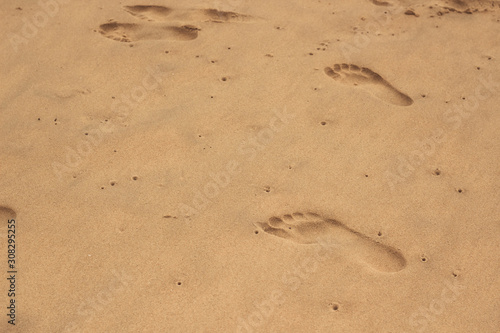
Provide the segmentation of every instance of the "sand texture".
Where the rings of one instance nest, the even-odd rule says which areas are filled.
[[[85,1],[67,0],[1,1],[0,185],[0,332],[45,333],[94,332],[202,332],[477,333],[500,333],[500,1],[472,0],[189,0]]]

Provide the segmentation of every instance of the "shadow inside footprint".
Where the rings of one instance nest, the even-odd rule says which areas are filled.
[[[146,40],[172,40],[181,41],[192,40],[198,37],[198,28],[190,25],[178,26],[151,24],[146,25],[134,23],[125,23],[112,22],[100,25],[99,31],[104,37],[121,42],[132,42]]]
[[[342,84],[362,87],[380,99],[395,105],[404,106],[408,106],[413,104],[413,100],[407,95],[403,93],[394,87],[377,73],[368,68],[362,67],[352,64],[342,64],[335,64],[333,68],[325,66],[324,73],[336,81]]]
[[[301,244],[324,244],[325,239],[332,245],[343,250],[348,251],[360,260],[376,270],[383,272],[396,272],[402,270],[406,265],[406,261],[403,255],[399,251],[392,247],[380,243],[349,228],[342,223],[332,219],[327,219],[315,213],[304,213],[299,212],[291,214],[287,214],[280,217],[272,217],[266,222],[255,224],[268,234]]]

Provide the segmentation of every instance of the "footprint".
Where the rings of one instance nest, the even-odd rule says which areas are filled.
[[[134,16],[150,21],[158,20],[162,20],[172,12],[172,9],[168,7],[152,5],[136,5],[134,6],[123,6],[124,10]]]
[[[391,2],[389,2],[381,0],[371,0],[371,1],[374,5],[381,6],[385,6],[385,7],[389,6],[393,6],[393,3]]]
[[[333,69],[330,67],[325,67],[324,72],[336,81],[343,84],[363,87],[375,96],[394,105],[407,106],[413,104],[413,100],[408,96],[395,88],[377,73],[367,68],[351,64],[334,64]]]
[[[174,40],[179,41],[192,40],[197,38],[199,29],[196,27],[190,25],[176,26],[152,24],[145,25],[133,23],[123,23],[112,22],[100,25],[100,29],[99,32],[104,36],[111,39],[122,42],[132,42],[146,40]]]
[[[328,219],[314,213],[304,213],[296,212],[296,213],[284,215],[280,217],[272,217],[266,222],[256,224],[266,233],[300,244],[317,244],[321,243],[322,239],[326,239],[335,244],[338,248],[353,254],[356,258],[377,270],[383,272],[396,272],[402,270],[406,265],[406,261],[402,254],[397,250],[391,247],[375,241],[368,237],[349,228],[339,221]]]
[[[205,9],[201,11],[202,14],[211,21],[216,22],[242,22],[249,21],[253,18],[251,16],[229,11],[222,11],[215,9]]]
[[[170,21],[195,21],[202,22],[200,21],[221,22],[243,22],[251,20],[251,16],[228,11],[222,11],[215,9],[176,9],[160,6],[153,6],[137,5],[135,6],[125,6],[123,9],[132,15],[148,21],[164,21],[168,19]]]
[[[471,14],[477,12],[492,11],[497,11],[500,7],[500,1],[496,0],[466,0],[468,1],[460,0],[445,0],[443,1],[438,1],[437,5],[443,9],[452,12]]]

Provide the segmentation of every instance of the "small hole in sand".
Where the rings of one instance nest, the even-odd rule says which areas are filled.
[[[42,119],[38,118],[38,122],[39,121]]]
[[[104,190],[104,187],[101,187],[101,190]]]
[[[138,176],[133,176],[132,179],[135,180],[133,181],[138,180]]]
[[[424,256],[425,257],[421,257],[421,261],[424,262],[426,262],[428,259]]]
[[[441,173],[442,172],[438,169],[436,169],[433,173],[434,175],[439,176]]]
[[[369,177],[366,173],[365,176],[365,177]]]
[[[477,70],[480,70],[480,67],[477,67]]]
[[[257,230],[254,231],[255,234],[259,234],[259,231]]]
[[[177,285],[180,286],[182,285],[182,282],[178,281],[180,282],[177,282]]]
[[[227,78],[226,77],[222,77],[222,81],[227,81]]]
[[[334,311],[338,311],[339,309],[339,305],[335,303],[331,304],[330,305],[331,309]]]
[[[464,191],[461,189],[457,189],[458,194],[459,193],[462,193]]]
[[[311,54],[311,56],[315,54],[311,53],[309,53],[310,56]]]
[[[83,133],[87,136],[88,136],[88,133]]]
[[[167,50],[163,52],[166,54],[168,54],[170,52]]]
[[[325,126],[327,123],[323,121],[322,123],[321,121],[321,125]]]
[[[110,184],[111,186],[115,186],[116,184],[116,182],[115,181],[111,181]]]
[[[379,231],[378,234],[379,237],[382,236],[382,232]]]

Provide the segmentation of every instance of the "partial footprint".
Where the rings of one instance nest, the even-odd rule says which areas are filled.
[[[100,25],[100,29],[99,32],[104,36],[111,39],[122,42],[132,42],[144,40],[175,40],[179,41],[192,40],[197,38],[199,29],[191,25],[177,26],[151,24],[145,25],[133,23],[123,23],[112,22]]]
[[[151,21],[158,20],[164,20],[166,16],[168,16],[172,11],[172,9],[168,7],[152,5],[137,5],[133,6],[123,6],[124,10],[131,14],[131,15],[139,17],[139,18]]]
[[[137,5],[135,6],[125,6],[124,10],[134,16],[150,21],[163,21],[167,20],[172,21],[194,21],[201,22],[205,21],[218,22],[245,22],[251,20],[251,16],[228,11],[222,11],[215,9],[174,9],[169,7]]]
[[[215,9],[205,9],[200,11],[202,15],[209,19],[210,21],[219,22],[244,22],[252,20],[251,16],[238,13],[229,11],[222,11]]]
[[[500,1],[496,0],[443,0],[438,2],[435,4],[443,9],[452,12],[471,14],[477,12],[497,11],[500,7]]]
[[[391,2],[389,2],[381,0],[371,0],[371,1],[374,5],[381,6],[393,6],[393,3]]]
[[[7,207],[1,206],[0,207],[0,234],[1,240],[7,239],[8,227],[9,223],[7,222],[16,218],[16,212],[11,209]]]
[[[364,88],[377,97],[392,104],[402,106],[408,106],[414,103],[411,98],[394,87],[377,73],[367,68],[351,64],[334,64],[333,69],[330,67],[325,67],[324,72],[336,81],[343,84],[357,86]]]
[[[387,272],[396,272],[402,270],[406,265],[406,261],[402,254],[397,250],[389,246],[377,242],[368,237],[357,232],[349,228],[339,221],[325,218],[317,214],[311,213],[302,213],[298,212],[278,217],[272,217],[266,222],[256,224],[266,233],[298,243],[303,244],[318,244],[325,239],[329,239],[329,242],[333,242],[340,248],[351,253],[362,261],[378,271]]]

